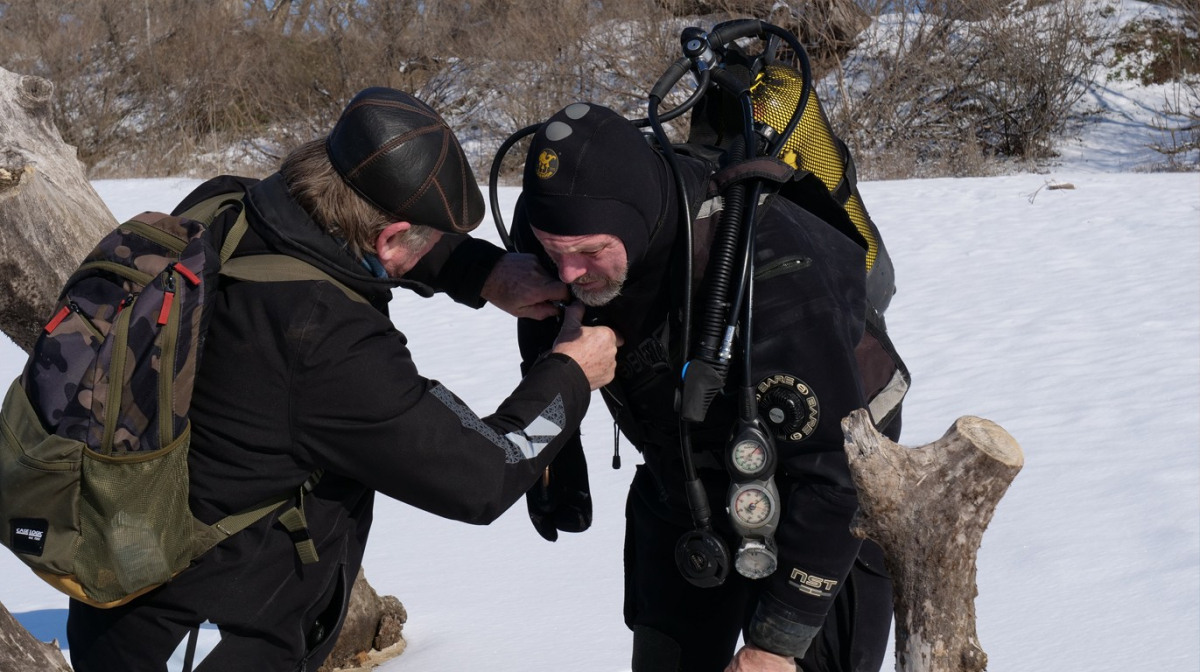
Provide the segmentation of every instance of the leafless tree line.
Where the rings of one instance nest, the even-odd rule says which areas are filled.
[[[460,135],[477,168],[485,174],[494,150],[509,132],[538,121],[574,100],[594,100],[633,116],[642,115],[646,91],[678,53],[678,30],[687,25],[709,26],[729,17],[756,16],[790,28],[809,49],[837,130],[857,150],[862,174],[878,177],[984,172],[991,157],[1026,159],[1044,156],[1090,76],[1103,44],[1091,31],[1084,0],[802,0],[790,3],[751,0],[0,0],[0,64],[12,71],[43,76],[56,84],[54,119],[95,177],[268,171],[287,149],[328,129],[349,97],[365,86],[384,85],[412,91],[443,113]]]

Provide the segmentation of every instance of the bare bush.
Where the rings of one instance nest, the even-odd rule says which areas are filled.
[[[430,102],[457,129],[475,169],[485,172],[502,138],[576,100],[599,101],[631,117],[644,116],[647,89],[679,54],[678,33],[686,25],[706,27],[730,18],[756,16],[790,28],[807,44],[816,74],[830,73],[822,90],[837,130],[859,154],[863,175],[937,174],[953,171],[984,172],[992,156],[1041,157],[1088,77],[1092,54],[1084,0],[1062,0],[1051,7],[1003,0],[809,0],[785,3],[763,0],[475,0],[360,2],[337,0],[64,0],[55,3],[0,0],[0,64],[13,71],[44,76],[58,85],[54,120],[96,177],[235,172],[254,174],[273,170],[284,151],[328,129],[347,100],[364,86],[385,85],[408,90]],[[667,110],[689,93],[681,86],[664,106]],[[681,139],[684,119],[668,130]]]
[[[1160,111],[1161,117],[1153,123],[1162,139],[1151,146],[1164,156],[1165,162],[1160,168],[1167,170],[1195,170],[1200,167],[1200,4],[1192,0],[1168,0],[1163,4],[1176,12],[1175,21],[1158,17],[1135,21],[1124,27],[1113,46],[1114,65],[1118,75],[1149,85],[1163,84],[1168,87]]]
[[[864,175],[873,176],[872,166],[896,166],[900,159],[913,161],[910,175],[984,174],[993,169],[991,158],[1030,160],[1050,155],[1050,140],[1060,131],[1094,75],[1100,46],[1096,38],[1096,24],[1084,0],[1061,0],[1049,6],[996,1],[970,3],[927,3],[881,17],[873,28],[868,40],[825,89],[833,94],[836,123],[848,137],[849,144],[861,152]]]

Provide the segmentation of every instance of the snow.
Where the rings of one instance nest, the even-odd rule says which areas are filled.
[[[1200,174],[1064,174],[863,183],[862,196],[884,233],[898,272],[899,290],[888,313],[890,330],[915,379],[906,403],[904,444],[916,446],[935,440],[961,415],[985,416],[1007,429],[1021,443],[1027,462],[997,510],[978,557],[978,633],[993,670],[1200,670],[1200,198]],[[415,672],[472,668],[484,664],[496,672],[543,669],[615,672],[629,669],[630,635],[621,621],[624,495],[638,455],[623,441],[624,469],[611,470],[612,425],[597,397],[584,426],[596,507],[594,528],[549,544],[535,534],[520,504],[488,528],[459,525],[380,497],[364,567],[377,591],[398,596],[408,609],[407,652],[381,669]],[[399,290],[391,308],[422,372],[441,381],[481,413],[490,412],[518,381],[513,319],[490,307],[474,312],[441,297],[425,300]],[[65,639],[66,598],[39,582],[9,553],[0,553],[0,601],[38,637]],[[149,208],[168,209],[196,182],[192,179],[99,181],[95,186],[118,218]],[[0,376],[16,376],[24,362],[18,348],[0,343]],[[517,190],[503,189],[502,207],[512,208]],[[476,234],[495,241],[497,235],[486,223]],[[1048,190],[1047,181],[1073,184],[1075,189]]]
[[[1089,94],[1092,106],[1106,111],[1063,142],[1061,160],[1047,174],[861,183],[860,189],[896,264],[899,290],[888,313],[890,331],[915,380],[905,406],[903,444],[917,446],[936,440],[962,414],[986,417],[1007,429],[1025,450],[1025,466],[998,507],[978,558],[978,633],[992,672],[1054,670],[1186,672],[1200,670],[1200,173],[1139,173],[1153,157],[1145,145],[1158,139],[1148,126],[1164,92],[1104,78]],[[614,428],[598,396],[583,427],[596,505],[593,529],[548,544],[533,531],[521,503],[488,528],[448,522],[381,496],[364,566],[376,590],[399,597],[408,611],[407,652],[381,670],[416,672],[485,668],[494,672],[538,670],[629,671],[631,636],[621,620],[624,499],[638,454],[622,439],[623,470],[610,470]],[[391,311],[423,374],[440,380],[481,414],[491,412],[518,381],[514,319],[489,306],[475,312],[441,297],[425,300],[398,290]],[[0,551],[0,601],[37,637],[64,642],[67,599],[34,577],[13,555]],[[145,210],[170,210],[197,180],[168,178],[93,183],[118,220]],[[0,380],[19,375],[25,355],[0,337]],[[500,197],[509,222],[517,190],[504,187]],[[497,234],[487,222],[476,233],[496,242]]]

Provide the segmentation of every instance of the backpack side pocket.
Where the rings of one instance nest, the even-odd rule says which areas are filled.
[[[76,573],[81,584],[87,587],[87,598],[98,603],[106,603],[133,597],[145,589],[166,582],[188,565],[192,557],[194,524],[188,500],[189,476],[187,461],[190,444],[189,424],[182,435],[166,447],[155,451],[105,455],[89,450],[84,451],[80,519],[83,538],[76,561]]]
[[[0,412],[0,514],[3,518],[0,540],[31,568],[49,574],[67,575],[74,573],[75,554],[80,540],[79,510],[83,443],[46,433],[18,379],[10,387]]]

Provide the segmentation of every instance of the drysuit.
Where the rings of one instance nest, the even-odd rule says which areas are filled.
[[[739,635],[771,652],[798,657],[804,671],[879,670],[886,648],[892,611],[891,588],[878,546],[853,538],[848,527],[858,504],[843,448],[840,419],[868,404],[861,368],[894,365],[862,354],[867,310],[864,244],[784,197],[771,198],[758,210],[753,297],[752,379],[756,384],[780,373],[800,381],[811,393],[809,426],[791,439],[775,441],[780,460],[775,477],[783,504],[777,535],[779,567],[769,578],[752,581],[734,573],[718,588],[696,588],[684,580],[675,564],[675,541],[694,528],[684,492],[677,393],[680,362],[682,256],[673,183],[661,178],[663,202],[671,205],[656,231],[621,236],[619,223],[610,231],[637,248],[620,295],[606,305],[588,309],[584,323],[609,326],[624,338],[615,379],[601,393],[620,430],[642,455],[628,496],[625,553],[625,622],[634,632],[634,672],[660,670],[721,671],[732,657]],[[586,528],[591,517],[581,439],[575,434],[552,465],[550,488],[531,491],[529,505],[534,522],[545,537]],[[693,458],[713,509],[716,530],[732,550],[739,544],[724,508],[730,481],[723,458],[736,416],[733,396],[722,394],[692,433]],[[679,157],[691,213],[697,213],[694,286],[699,297],[714,226],[721,213],[711,180],[715,166],[699,158]],[[556,330],[552,322],[519,321],[519,343],[526,371],[550,347]],[[517,208],[513,237],[519,251],[537,253],[549,269],[555,266],[532,232],[526,192]],[[886,433],[898,439],[899,411],[888,417]],[[741,361],[736,357],[727,380],[742,380]]]

